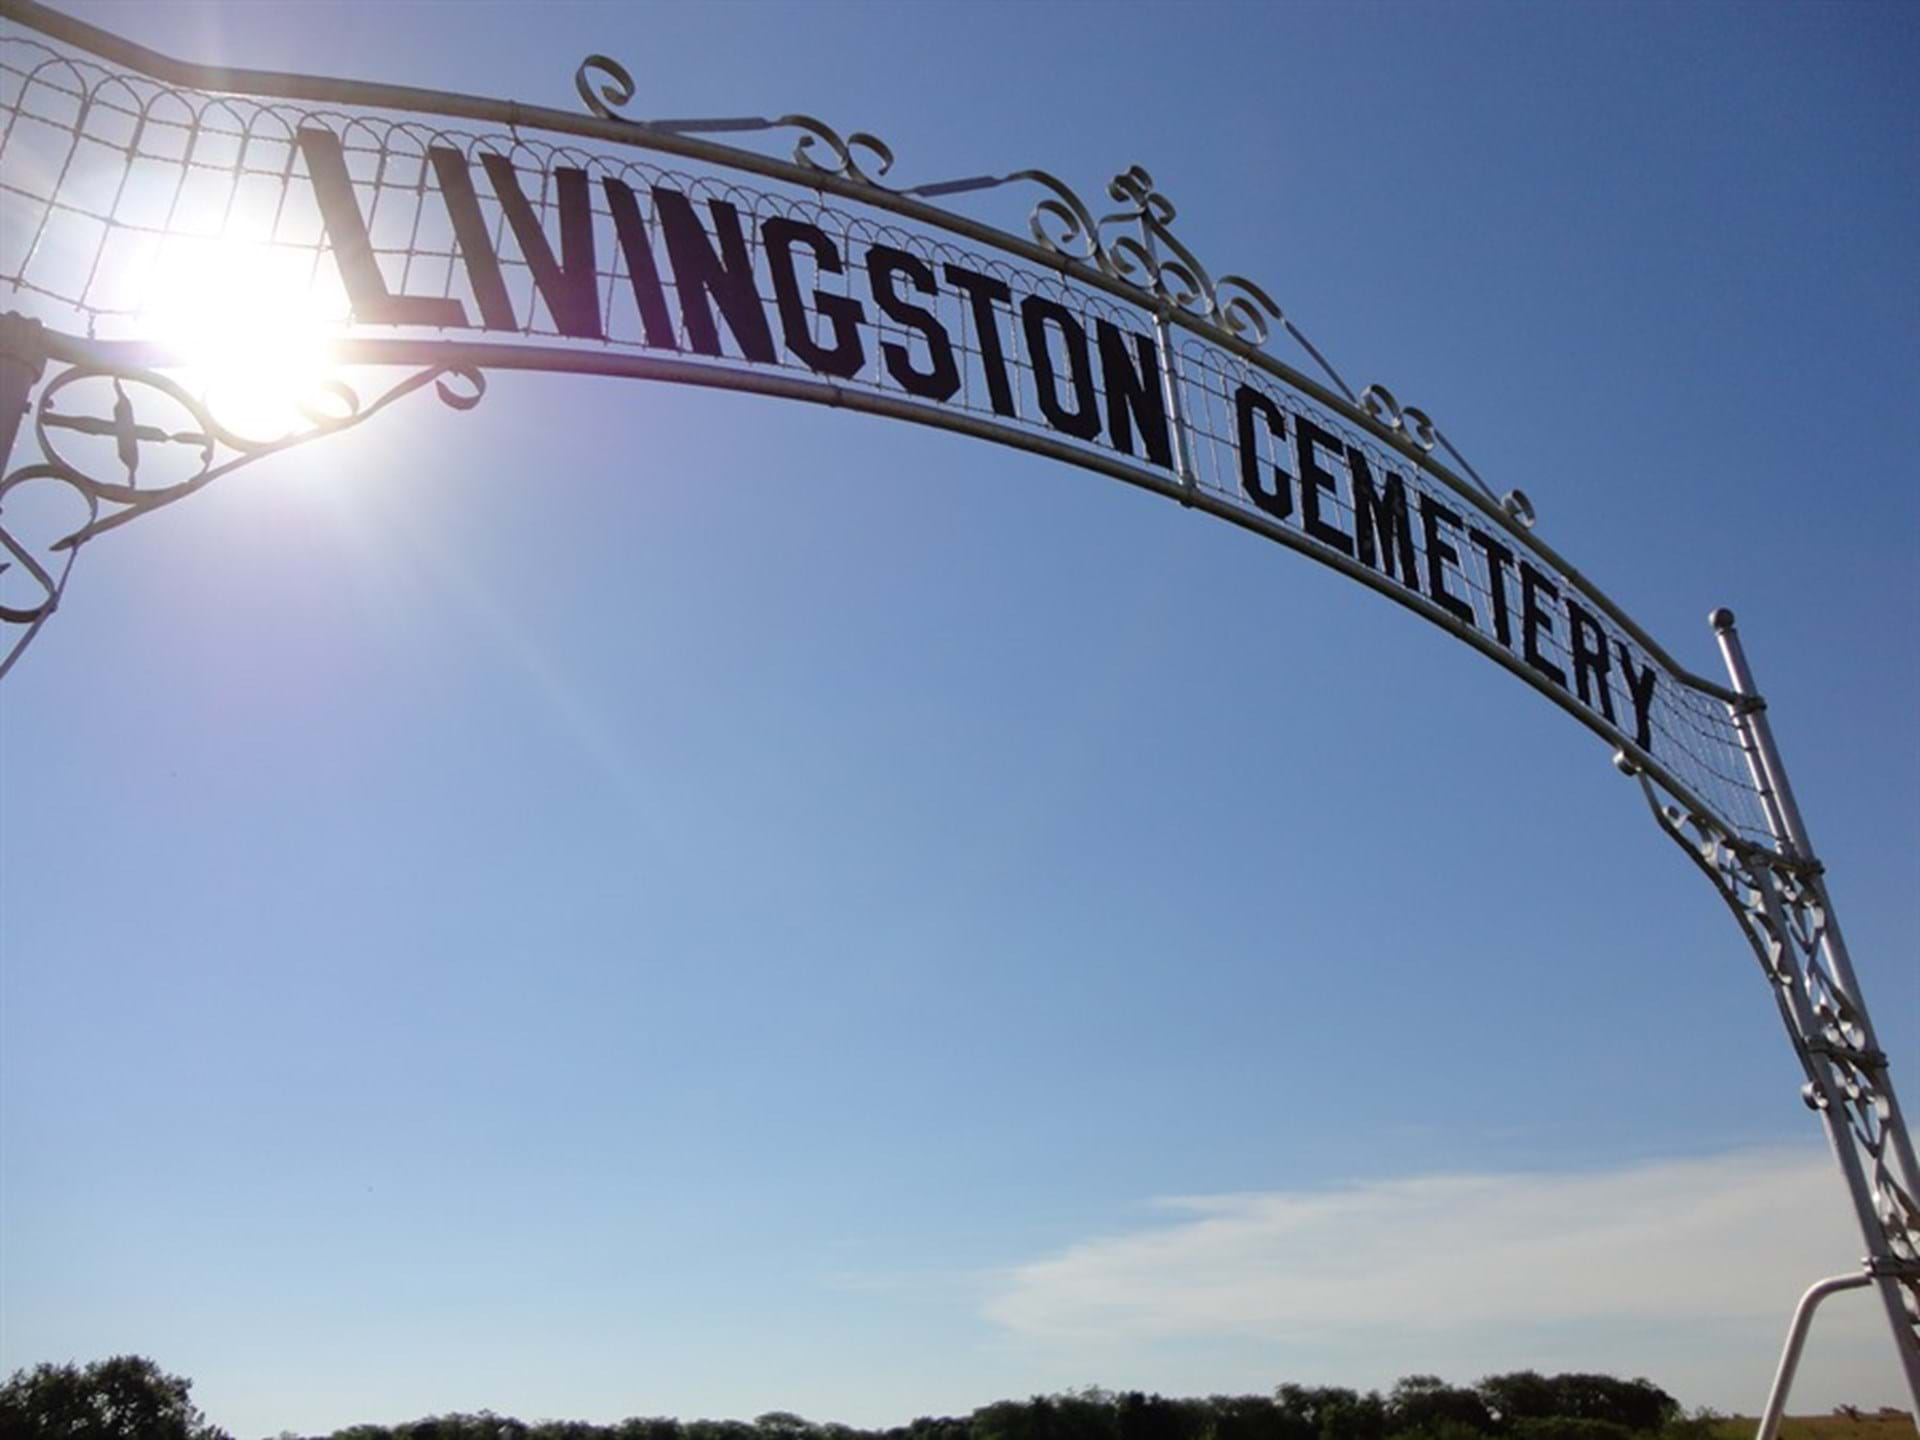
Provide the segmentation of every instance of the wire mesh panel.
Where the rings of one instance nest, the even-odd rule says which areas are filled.
[[[1039,170],[891,190],[860,168],[859,149],[892,158],[871,136],[842,138],[815,120],[626,123],[581,79],[594,118],[513,109],[501,125],[415,107],[308,101],[197,91],[110,70],[16,29],[0,32],[0,281],[16,310],[97,346],[146,345],[181,367],[232,327],[308,336],[335,349],[376,336],[451,369],[479,363],[590,369],[763,390],[898,415],[1042,451],[1184,500],[1320,559],[1453,631],[1567,708],[1694,808],[1749,839],[1768,832],[1723,691],[1687,673],[1532,534],[1525,504],[1501,503],[1438,461],[1432,423],[1374,390],[1358,397],[1256,285],[1210,274],[1172,232],[1173,209],[1136,168],[1107,188],[1122,211],[1096,218],[1067,186]],[[1029,237],[1010,234],[927,202],[1015,184],[1039,189]],[[792,162],[689,136],[784,127],[802,132]],[[209,445],[244,428],[221,417],[216,378],[186,385]],[[138,430],[129,419],[82,421],[43,403],[38,423],[111,437]],[[1299,370],[1259,348],[1275,326],[1298,348]],[[144,495],[131,464],[123,485],[92,484],[93,501]]]
[[[1769,832],[1726,700],[1673,672],[1521,530],[1504,529],[1371,430],[1330,408],[1311,404],[1244,359],[1195,339],[1178,346],[1179,368],[1197,485],[1225,503],[1254,506],[1272,522],[1298,531],[1306,544],[1374,570],[1398,586],[1400,600],[1450,628],[1490,641],[1526,666],[1545,685],[1629,736],[1740,833],[1763,840]]]

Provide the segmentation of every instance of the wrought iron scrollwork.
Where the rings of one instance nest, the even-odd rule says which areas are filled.
[[[1148,304],[1164,313],[1179,311],[1227,340],[1263,348],[1277,326],[1296,342],[1340,395],[1425,455],[1439,448],[1516,524],[1531,529],[1536,517],[1532,501],[1519,489],[1498,495],[1423,410],[1401,406],[1384,386],[1372,385],[1359,394],[1262,286],[1240,274],[1214,275],[1173,231],[1176,209],[1145,168],[1134,164],[1108,181],[1106,196],[1126,208],[1098,216],[1073,188],[1050,171],[1034,168],[894,189],[879,181],[893,169],[895,151],[880,138],[864,130],[842,134],[818,118],[802,114],[698,120],[633,120],[621,113],[637,94],[632,73],[608,55],[588,55],[575,74],[576,90],[591,113],[649,130],[692,134],[793,129],[801,131],[791,157],[801,168],[904,197],[930,200],[1025,182],[1045,191],[1029,211],[1028,228],[1035,243],[1053,255],[1087,266],[1108,279],[1141,291]],[[862,150],[877,160],[870,173],[857,158]]]
[[[1802,862],[1734,836],[1712,820],[1664,800],[1649,780],[1620,756],[1615,763],[1638,779],[1657,824],[1704,874],[1738,922],[1767,980],[1806,1076],[1801,1098],[1826,1120],[1837,1146],[1849,1148],[1862,1170],[1880,1240],[1866,1266],[1877,1278],[1896,1285],[1915,1343],[1920,1343],[1920,1203],[1898,1168],[1894,1110],[1886,1056],[1871,1047],[1861,1009],[1834,972],[1827,953],[1831,910],[1820,865]]]
[[[632,74],[618,61],[602,54],[591,54],[580,64],[575,77],[576,90],[590,112],[605,119],[621,119],[618,113],[636,97],[636,86]]]
[[[1106,194],[1129,208],[1097,217],[1073,189],[1046,170],[1027,169],[1002,177],[926,186],[905,194],[942,194],[1021,181],[1037,184],[1049,192],[1032,209],[1028,225],[1036,241],[1049,251],[1086,264],[1112,279],[1146,292],[1158,308],[1182,311],[1225,339],[1259,348],[1265,345],[1277,324],[1303,349],[1334,388],[1351,403],[1359,403],[1348,382],[1262,286],[1238,273],[1215,277],[1172,229],[1177,210],[1144,167],[1133,165],[1110,180]]]
[[[1143,167],[1135,165],[1115,176],[1108,184],[1107,195],[1130,208],[1095,218],[1077,193],[1051,173],[1036,168],[1016,172],[1005,179],[1032,181],[1051,193],[1036,204],[1030,218],[1030,231],[1043,247],[1089,264],[1109,276],[1150,292],[1161,302],[1193,314],[1224,333],[1259,346],[1270,334],[1270,320],[1284,320],[1278,304],[1258,284],[1239,275],[1224,275],[1216,282],[1197,256],[1171,231],[1177,210]],[[1107,232],[1114,227],[1133,227],[1109,239]]]
[[[33,595],[0,605],[0,622],[13,632],[0,659],[2,678],[58,606],[79,549],[91,539],[190,495],[217,479],[265,457],[359,425],[407,395],[430,385],[443,403],[457,410],[471,410],[485,394],[485,376],[470,366],[435,366],[414,371],[365,403],[351,386],[339,378],[324,379],[296,410],[302,423],[272,438],[251,437],[219,417],[216,406],[158,370],[104,360],[74,362],[43,385],[32,413],[32,431],[41,457],[0,477],[0,572],[15,567],[32,582]],[[8,518],[7,501],[35,483],[58,487],[77,499],[84,521],[38,547]],[[111,441],[113,474],[94,456],[81,453],[84,439]]]
[[[892,169],[895,154],[886,142],[869,132],[857,130],[844,135],[823,121],[805,114],[788,114],[776,118],[744,117],[693,119],[639,120],[621,113],[638,92],[631,72],[617,60],[602,54],[589,55],[576,70],[575,89],[590,112],[604,119],[617,120],[646,129],[688,134],[729,133],[783,129],[801,131],[792,151],[792,161],[805,169],[880,188],[878,178]],[[858,162],[856,151],[866,151],[878,161],[871,174]]]
[[[792,152],[793,162],[804,169],[906,198],[935,199],[1025,182],[1045,191],[1029,211],[1028,228],[1034,242],[1048,252],[1142,292],[1148,304],[1164,313],[1178,311],[1227,340],[1263,348],[1277,326],[1302,348],[1335,391],[1423,454],[1440,449],[1518,526],[1533,528],[1536,509],[1524,491],[1497,494],[1423,410],[1400,406],[1385,386],[1373,385],[1358,393],[1261,285],[1239,274],[1214,275],[1173,231],[1176,209],[1145,168],[1136,164],[1111,178],[1105,195],[1126,208],[1098,216],[1073,188],[1049,171],[1036,168],[894,188],[879,181],[893,169],[895,151],[880,138],[864,130],[843,134],[809,115],[639,121],[621,114],[637,94],[633,75],[615,59],[597,54],[588,56],[575,74],[576,90],[591,113],[648,130],[691,134],[796,129],[801,132]],[[870,173],[858,160],[862,150],[878,161]]]
[[[1467,476],[1515,522],[1530,530],[1536,522],[1536,510],[1526,493],[1516,488],[1503,495],[1496,494],[1454,444],[1422,409],[1402,405],[1386,387],[1377,383],[1367,386],[1357,402],[1375,420],[1424,454],[1431,454],[1436,447],[1441,448]]]
[[[877,186],[879,176],[889,172],[894,162],[894,154],[890,146],[872,133],[855,130],[843,138],[825,123],[807,115],[791,114],[773,121],[776,126],[797,128],[803,132],[797,141],[793,153],[795,162],[809,169]],[[856,160],[854,152],[863,148],[879,160],[874,174],[869,175]],[[825,146],[830,159],[824,161],[813,152],[816,142]]]
[[[1246,277],[1230,273],[1215,279],[1190,248],[1171,231],[1176,209],[1143,167],[1134,164],[1108,182],[1107,196],[1129,208],[1097,218],[1075,190],[1050,172],[1038,168],[895,188],[880,183],[895,165],[895,150],[881,138],[864,129],[843,133],[816,117],[797,113],[779,116],[641,120],[622,114],[637,94],[632,72],[612,57],[593,53],[576,69],[575,89],[590,113],[652,131],[686,134],[718,134],[787,129],[800,131],[791,156],[799,167],[904,197],[931,199],[1030,181],[1048,192],[1031,211],[1028,227],[1038,245],[1151,295],[1158,304],[1185,312],[1227,338],[1258,347],[1266,344],[1276,323],[1302,346],[1338,390],[1356,404],[1354,392],[1326,358],[1286,316],[1267,290]],[[870,170],[860,162],[859,151],[877,161]],[[1131,227],[1124,233],[1108,236],[1114,227]]]

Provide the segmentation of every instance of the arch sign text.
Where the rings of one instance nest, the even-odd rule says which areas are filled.
[[[29,0],[0,3],[0,458],[0,676],[53,616],[83,545],[246,464],[359,424],[428,389],[458,409],[480,402],[487,375],[528,368],[729,388],[898,418],[1041,454],[1159,493],[1310,556],[1453,634],[1598,733],[1735,915],[1769,981],[1846,1177],[1868,1254],[1857,1283],[1877,1289],[1920,1403],[1920,1175],[1839,929],[1728,614],[1715,615],[1729,683],[1690,673],[1540,537],[1524,493],[1493,494],[1433,418],[1376,384],[1355,389],[1258,283],[1210,269],[1175,231],[1175,207],[1138,166],[1113,176],[1096,203],[1038,168],[898,185],[886,143],[803,115],[645,121],[625,117],[634,83],[615,61],[591,56],[575,76],[579,112],[359,81],[224,70],[166,58]],[[195,342],[254,325],[284,360],[304,334],[318,355],[276,407],[244,404]],[[1013,204],[1015,230],[984,215]]]

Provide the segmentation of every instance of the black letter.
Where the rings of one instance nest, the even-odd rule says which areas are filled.
[[[797,240],[812,249],[818,271],[831,274],[845,273],[838,253],[830,238],[814,225],[782,216],[770,216],[761,224],[786,346],[815,371],[850,379],[865,363],[858,327],[866,318],[859,301],[814,290],[815,309],[828,320],[835,339],[831,349],[815,342],[799,295],[791,248]]]
[[[1486,558],[1489,572],[1489,586],[1496,637],[1503,646],[1511,648],[1508,599],[1505,587],[1507,569],[1515,558],[1509,547],[1471,527],[1467,533]]]
[[[1443,609],[1470,628],[1475,627],[1475,615],[1470,603],[1451,593],[1446,587],[1445,564],[1458,565],[1459,555],[1454,546],[1440,534],[1440,523],[1460,527],[1461,516],[1423,491],[1418,500],[1423,522],[1430,598]]]
[[[935,278],[928,265],[912,253],[884,245],[871,245],[865,254],[871,293],[877,306],[889,319],[920,334],[927,345],[932,370],[924,374],[913,368],[908,348],[893,341],[883,341],[880,348],[887,371],[911,396],[945,402],[959,389],[960,381],[950,338],[936,316],[927,309],[902,301],[894,291],[892,278],[895,273],[905,274],[920,294],[937,294]]]
[[[1241,484],[1244,492],[1259,509],[1277,518],[1285,518],[1292,513],[1292,476],[1277,464],[1271,466],[1275,484],[1271,491],[1262,487],[1254,424],[1256,410],[1264,421],[1269,435],[1278,443],[1286,440],[1284,413],[1271,398],[1243,382],[1235,392]]]
[[[716,255],[686,195],[666,187],[652,188],[657,216],[665,232],[685,329],[695,352],[717,357],[723,354],[708,298],[716,302],[746,359],[774,364],[776,356],[736,207],[721,199],[708,200],[722,254]]]
[[[1538,633],[1543,630],[1552,634],[1551,618],[1538,605],[1538,593],[1543,592],[1552,599],[1558,599],[1558,590],[1527,561],[1522,560],[1519,567],[1521,576],[1522,606],[1523,654],[1528,663],[1561,687],[1566,688],[1566,676],[1562,669],[1544,657],[1538,647]]]
[[[679,349],[658,271],[634,193],[622,180],[608,175],[603,181],[617,238],[623,252],[647,345],[675,351]]]
[[[483,329],[518,331],[518,324],[477,198],[466,159],[455,149],[435,146],[429,152],[471,287],[481,313]]]
[[[1610,667],[1605,645],[1605,637],[1594,616],[1569,598],[1567,605],[1569,620],[1569,637],[1576,690],[1582,702],[1592,707],[1593,702],[1589,694],[1589,675],[1595,679],[1599,693],[1599,707],[1609,722],[1615,719],[1608,678]]]
[[[1096,319],[1096,335],[1107,404],[1109,434],[1116,449],[1132,457],[1132,420],[1139,423],[1149,462],[1171,470],[1172,462],[1166,410],[1156,343],[1145,334],[1134,334],[1137,364],[1126,354],[1125,333],[1105,319]]]
[[[1333,474],[1322,467],[1315,450],[1316,444],[1336,453],[1343,453],[1342,442],[1302,417],[1296,425],[1301,491],[1303,523],[1308,534],[1347,555],[1354,554],[1354,543],[1351,536],[1320,519],[1320,491],[1337,497]]]
[[[1101,428],[1085,330],[1066,307],[1037,295],[1025,296],[1020,307],[1038,403],[1050,426],[1062,432],[1088,441],[1097,437]],[[1048,343],[1046,327],[1049,320],[1059,327],[1065,342],[1071,382],[1077,405],[1070,411],[1061,404],[1053,359]]]
[[[466,326],[468,322],[462,305],[452,298],[395,296],[389,292],[377,264],[363,217],[355,200],[340,141],[329,129],[305,128],[297,134],[336,263],[348,293],[353,316],[362,323],[399,325]]]
[[[1383,570],[1388,577],[1396,577],[1396,552],[1398,559],[1398,578],[1409,590],[1420,591],[1415,568],[1415,553],[1403,478],[1392,470],[1385,471],[1384,496],[1375,492],[1368,463],[1359,448],[1349,445],[1347,451],[1352,476],[1358,554],[1362,564]],[[1376,531],[1382,539],[1376,561]]]
[[[591,204],[586,173],[578,168],[562,167],[554,170],[564,263],[557,263],[537,215],[520,189],[514,164],[508,156],[486,151],[480,158],[558,333],[587,340],[604,338],[599,316]]]
[[[1011,291],[1005,283],[986,275],[949,263],[944,266],[945,278],[966,293],[970,303],[976,336],[993,410],[998,416],[1016,416],[998,318],[994,310],[994,303],[1011,304]]]
[[[1636,743],[1650,754],[1652,750],[1650,714],[1657,672],[1650,660],[1644,670],[1636,673],[1631,655],[1624,641],[1615,641],[1635,712]]]

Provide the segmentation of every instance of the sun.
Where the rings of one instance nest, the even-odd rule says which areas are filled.
[[[214,419],[231,433],[253,443],[268,443],[314,425],[315,407],[326,404],[325,384],[332,371],[331,343],[345,317],[337,301],[315,283],[311,254],[233,236],[176,241],[155,260],[147,279],[142,329],[165,350],[182,383],[200,398]]]

